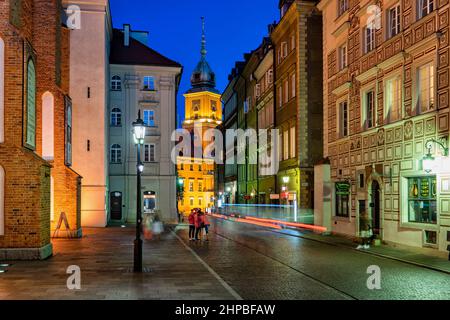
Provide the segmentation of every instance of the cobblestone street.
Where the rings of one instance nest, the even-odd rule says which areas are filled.
[[[216,299],[371,299],[450,299],[450,277],[445,273],[316,241],[278,233],[260,227],[245,225],[228,221],[214,220],[209,242],[188,243],[187,238],[187,229],[181,226],[165,233],[161,240],[144,242],[144,265],[152,270],[141,275],[131,273],[133,248],[134,228],[85,229],[82,240],[54,240],[54,257],[44,261],[14,261],[6,273],[0,274],[0,299],[186,299],[193,300]],[[369,290],[366,285],[367,267],[375,264],[381,268],[381,290]],[[78,265],[81,269],[81,290],[69,290],[66,286],[68,275],[65,270],[71,265]]]

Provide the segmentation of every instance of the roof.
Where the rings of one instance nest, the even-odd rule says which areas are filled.
[[[113,39],[111,44],[110,63],[113,64],[134,65],[155,66],[178,67],[182,67],[181,64],[166,57],[154,50],[131,37],[130,38],[129,46],[124,46],[124,33],[118,29],[113,29]]]

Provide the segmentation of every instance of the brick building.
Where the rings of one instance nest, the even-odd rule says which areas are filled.
[[[67,94],[69,81],[68,74],[68,30],[62,26],[60,1],[43,0],[16,0],[0,2],[0,181],[0,259],[44,259],[53,253],[50,241],[51,229],[55,227],[62,211],[66,214],[70,230],[59,233],[61,235],[69,233],[73,236],[81,235],[79,213],[79,185],[81,177],[70,169],[71,117],[71,102]]]
[[[316,221],[328,227],[333,232],[356,236],[370,227],[378,239],[420,247],[429,247],[444,251],[450,243],[450,168],[448,155],[445,149],[448,145],[449,125],[449,0],[402,0],[370,1],[322,0],[318,7],[323,12],[324,102],[324,154],[331,162],[316,168],[323,187],[315,202],[321,206],[316,212]],[[426,154],[436,159],[434,168],[425,167],[423,159]]]

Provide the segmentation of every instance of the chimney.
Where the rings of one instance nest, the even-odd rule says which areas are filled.
[[[128,24],[124,24],[123,28],[124,32],[124,46],[128,47],[129,46],[130,38],[130,25]]]

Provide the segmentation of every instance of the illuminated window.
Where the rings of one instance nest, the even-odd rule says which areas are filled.
[[[418,68],[417,77],[416,82],[417,80],[417,99],[418,109],[422,112],[426,112],[434,109],[435,96],[434,73],[434,66],[431,62],[425,65]]]
[[[295,126],[294,126],[290,128],[290,156],[291,158],[295,158],[296,156],[296,130]]]
[[[349,207],[350,195],[350,184],[347,182],[339,182],[335,184],[335,205],[336,203],[335,212],[335,216],[348,218],[350,213]]]
[[[118,108],[113,108],[111,112],[111,126],[116,127],[121,126],[122,124],[122,117],[121,110]]]
[[[436,176],[430,177],[414,177],[408,179],[408,221],[414,223],[437,224],[437,203],[436,196],[437,192],[436,185]]]
[[[387,80],[386,84],[385,95],[385,118],[390,122],[398,120],[401,118],[402,94],[402,84],[401,77],[399,76]]]
[[[288,160],[289,158],[289,131],[285,130],[283,134],[283,160]]]
[[[118,144],[113,144],[110,151],[110,159],[111,163],[121,163],[122,161],[122,150],[120,145]]]
[[[121,77],[116,75],[111,78],[111,90],[114,91],[121,91]]]
[[[192,192],[194,191],[194,182],[195,181],[191,180],[189,182],[189,191]]]
[[[296,95],[296,77],[295,73],[291,75],[291,97],[295,97]]]
[[[42,97],[42,157],[47,160],[54,160],[54,96],[49,92],[45,92]]]

